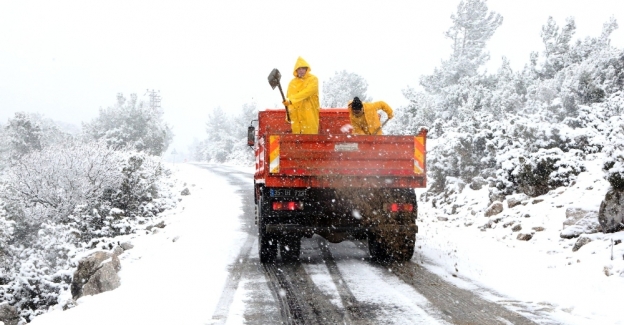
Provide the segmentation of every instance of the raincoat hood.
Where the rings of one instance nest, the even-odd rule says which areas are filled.
[[[310,66],[302,57],[298,57],[295,66],[293,70],[293,76],[298,77],[297,72],[296,70],[301,67],[307,67],[306,75],[304,75],[304,77],[311,71],[311,67]]]

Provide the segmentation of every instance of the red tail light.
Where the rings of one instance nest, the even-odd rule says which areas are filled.
[[[384,206],[384,210],[391,212],[413,212],[414,207],[413,204],[405,203],[385,203]]]
[[[277,202],[277,201],[272,203],[272,209],[275,211],[288,211],[303,210],[304,205],[303,202],[292,201],[282,202]]]

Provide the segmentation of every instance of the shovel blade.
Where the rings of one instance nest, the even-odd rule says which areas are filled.
[[[272,89],[275,89],[276,86],[278,86],[281,78],[281,75],[278,69],[276,69],[276,68],[272,70],[268,77],[269,84],[271,85]]]

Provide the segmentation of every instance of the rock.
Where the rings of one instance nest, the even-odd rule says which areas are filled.
[[[122,254],[124,251],[124,249],[120,246],[119,245],[115,247],[112,252],[114,256],[118,256]]]
[[[517,237],[517,240],[529,241],[533,236],[532,234],[524,233],[519,233]]]
[[[545,228],[543,227],[537,226],[539,227],[534,227],[531,229],[537,232],[540,232],[545,230]]]
[[[520,224],[517,224],[512,227],[512,231],[515,232],[522,230],[522,228]]]
[[[580,220],[586,216],[586,215],[592,211],[590,211],[579,208],[567,208],[565,214],[566,212],[566,219],[563,223],[564,229],[569,226],[571,226],[575,224]]]
[[[490,216],[496,215],[502,212],[503,210],[503,205],[502,203],[497,201],[490,205],[486,210],[484,215],[487,217],[492,217]]]
[[[524,214],[523,217],[526,218],[530,218],[531,217],[530,214],[526,213],[528,214]]]
[[[440,221],[448,221],[448,218],[446,217],[438,217],[436,218]]]
[[[20,317],[15,307],[8,304],[8,302],[3,302],[5,303],[0,304],[0,323],[2,323],[5,325],[18,325],[19,321],[20,321]]]
[[[120,262],[117,256],[109,252],[98,251],[84,258],[79,261],[77,269],[74,273],[73,280],[71,286],[71,293],[74,300],[86,295],[94,295],[117,288],[120,284],[120,279],[117,273],[121,268]]]
[[[132,243],[128,242],[123,242],[125,243],[121,243],[120,246],[125,250],[123,251],[128,250],[134,248],[134,245]]]
[[[515,195],[507,196],[507,201],[509,209],[510,208],[512,208],[521,204],[522,204],[522,201],[527,200],[529,197],[525,194],[517,194]]]
[[[605,196],[605,197],[601,204],[598,215],[598,220],[604,233],[616,232],[624,229],[624,197],[623,192],[615,189],[610,189]]]
[[[576,242],[573,247],[572,250],[574,252],[578,251],[581,247],[592,241],[590,238],[586,237],[580,237]]]
[[[190,195],[190,192],[188,188],[186,188],[181,191],[181,195],[186,196]]]
[[[536,204],[540,203],[544,201],[544,199],[534,199],[532,202],[532,204]]]
[[[483,188],[483,186],[487,185],[488,183],[488,181],[481,177],[480,177],[476,176],[478,177],[473,178],[471,184],[470,182],[469,187],[473,190],[479,190]]]
[[[578,237],[582,234],[590,234],[598,232],[601,227],[598,222],[598,219],[596,215],[596,211],[586,210],[578,208],[568,208],[566,211],[566,219],[563,223],[564,228],[560,234],[561,238],[569,239]]]

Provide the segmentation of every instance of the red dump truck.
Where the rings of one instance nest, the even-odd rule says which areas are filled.
[[[254,120],[248,131],[248,144],[254,148],[256,161],[254,180],[256,211],[256,223],[259,229],[259,255],[262,263],[273,262],[279,253],[284,261],[298,259],[301,248],[301,238],[318,234],[334,244],[349,239],[367,240],[371,257],[376,260],[406,261],[412,257],[415,245],[417,202],[414,189],[426,187],[426,128],[413,136],[343,134],[340,129],[349,122],[348,110],[343,108],[320,109],[319,134],[313,135],[292,134],[283,109],[267,109],[259,112],[256,130]]]

